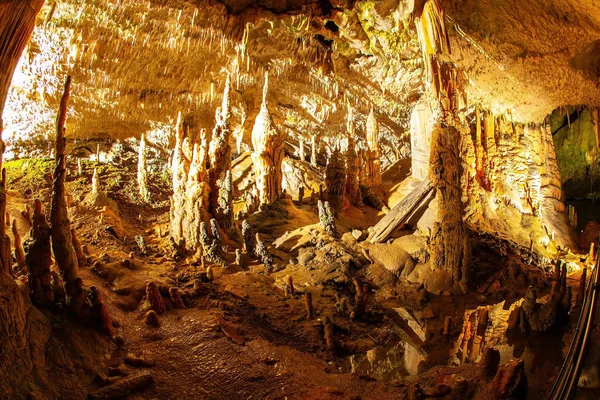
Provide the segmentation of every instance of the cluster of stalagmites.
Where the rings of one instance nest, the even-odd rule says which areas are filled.
[[[558,262],[555,268],[554,278],[552,286],[550,299],[545,303],[537,303],[537,291],[531,285],[527,290],[525,298],[520,308],[509,325],[516,325],[516,317],[519,316],[519,324],[522,330],[526,332],[530,330],[541,332],[545,332],[557,325],[566,321],[571,308],[572,296],[572,292],[571,287],[567,285],[567,268],[566,263]],[[584,292],[580,287],[580,293]]]
[[[15,250],[16,268],[14,272],[26,277],[30,297],[33,304],[40,308],[56,310],[64,307],[79,321],[91,323],[110,336],[114,335],[113,325],[99,290],[93,286],[88,290],[78,275],[79,268],[86,265],[87,260],[75,230],[71,226],[68,216],[68,206],[65,185],[66,164],[65,159],[65,126],[67,107],[69,101],[71,80],[70,76],[66,81],[57,120],[56,145],[55,149],[56,165],[53,176],[53,187],[49,222],[46,217],[41,201],[36,199],[32,209],[28,208],[23,215],[29,219],[31,227],[29,238],[23,243],[15,220],[12,224],[12,231],[15,238]],[[3,220],[0,235],[6,239],[2,241],[2,251],[4,263],[11,272],[10,244],[4,230],[5,224]],[[2,200],[0,204],[1,217],[5,219],[6,202],[5,189],[6,177],[3,169],[2,182]],[[53,269],[53,265],[57,267],[58,273]]]

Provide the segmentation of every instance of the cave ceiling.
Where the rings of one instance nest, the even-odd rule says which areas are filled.
[[[5,137],[47,139],[53,135],[52,127],[62,84],[68,73],[73,77],[73,103],[66,136],[123,138],[138,137],[143,132],[170,133],[178,112],[196,116],[199,124],[211,130],[227,74],[231,75],[233,90],[233,128],[248,137],[259,107],[265,70],[270,72],[269,103],[275,121],[285,129],[290,143],[297,143],[300,136],[309,141],[312,134],[321,135],[330,146],[343,136],[348,103],[353,107],[360,132],[372,107],[381,123],[383,151],[394,151],[393,141],[407,136],[411,109],[425,94],[423,64],[413,19],[422,2],[409,0],[351,1],[147,0],[63,0],[56,2],[48,1],[39,16],[36,30],[16,72],[5,113]],[[478,105],[521,122],[539,122],[557,106],[572,104],[597,105],[600,94],[598,83],[600,68],[600,5],[592,1],[554,1],[439,0],[446,12],[452,47],[448,61],[455,63],[463,73],[468,107]]]

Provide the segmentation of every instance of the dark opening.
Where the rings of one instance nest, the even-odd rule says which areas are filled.
[[[323,35],[319,34],[318,34],[313,37],[325,47],[329,48],[331,47],[333,43],[333,39],[326,39]]]
[[[332,4],[331,4],[329,0],[319,0],[319,6],[323,15],[323,16],[328,17],[331,15],[331,12],[334,8]]]
[[[325,28],[332,32],[337,34],[339,31],[339,27],[332,21],[330,20],[325,23]]]

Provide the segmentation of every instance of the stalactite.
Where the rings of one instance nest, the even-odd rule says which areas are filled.
[[[54,293],[51,282],[52,278],[51,272],[52,256],[50,238],[50,227],[42,210],[42,203],[36,198],[34,204],[30,237],[24,242],[25,259],[28,271],[28,279],[30,295],[32,302],[36,305],[44,307],[48,307],[52,305],[54,301]]]
[[[451,52],[450,41],[445,25],[444,12],[440,5],[438,0],[427,0],[423,7],[422,13],[417,19],[415,23],[425,65],[426,81],[433,92],[434,96],[438,97],[439,93],[440,85],[437,55]]]
[[[367,135],[366,136],[368,148],[367,155],[366,171],[367,173],[367,182],[369,186],[376,186],[382,184],[381,173],[379,140],[379,126],[372,108],[367,119],[366,128]]]
[[[347,134],[348,146],[345,155],[346,189],[345,187],[346,196],[351,203],[358,206],[362,206],[362,197],[360,192],[359,179],[360,161],[355,150],[355,136],[356,134],[354,126],[353,113],[353,109],[348,104],[347,129]]]
[[[23,247],[23,243],[19,232],[17,228],[17,220],[15,219],[12,223],[12,232],[14,237],[15,243],[15,248],[14,253],[17,264],[18,271],[19,271],[23,274],[28,273],[27,265],[25,259],[25,253]]]
[[[257,187],[259,192],[259,204],[271,204],[279,199],[282,191],[282,173],[281,166],[283,159],[284,136],[279,131],[275,125],[270,115],[267,105],[268,79],[268,74],[265,74],[265,81],[261,108],[259,113],[256,118],[252,133],[252,138],[254,149],[252,156]]]
[[[141,198],[145,201],[149,201],[148,182],[147,168],[146,153],[146,145],[145,136],[143,132],[140,139],[138,155],[138,163],[137,178],[139,193]]]
[[[209,149],[209,157],[210,167],[208,171],[208,180],[210,188],[210,211],[223,229],[228,230],[232,228],[234,219],[231,196],[231,188],[227,179],[227,174],[231,168],[232,149],[230,144],[231,132],[230,121],[231,117],[230,102],[230,77],[227,76],[221,109],[217,111],[216,116],[217,120],[213,131]],[[223,199],[230,199],[227,204],[223,204]]]
[[[70,223],[68,217],[67,202],[65,188],[65,175],[66,171],[65,164],[65,124],[68,102],[70,95],[70,89],[71,79],[69,76],[65,84],[63,96],[60,103],[59,112],[57,122],[56,151],[57,162],[55,166],[51,209],[50,213],[52,248],[57,266],[60,271],[65,288],[67,306],[78,306],[70,301],[78,294],[75,284],[78,277],[78,263],[76,254],[72,242]],[[82,311],[75,308],[73,310],[77,315]]]
[[[325,169],[325,181],[327,193],[327,199],[336,211],[341,211],[344,205],[346,186],[346,174],[345,163],[340,151],[336,146],[332,152]]]
[[[461,199],[461,188],[460,184],[461,166],[459,143],[460,143],[460,132],[452,126],[446,126],[442,123],[436,126],[433,133],[431,151],[430,178],[437,191],[438,211],[431,237],[431,259],[435,268],[449,270],[454,284],[459,285],[463,292],[468,292],[470,255],[470,246],[467,232],[463,219],[463,207]]]

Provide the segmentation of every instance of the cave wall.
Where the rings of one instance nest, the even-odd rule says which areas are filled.
[[[50,335],[50,324],[46,317],[31,305],[26,287],[23,283],[14,280],[10,272],[12,261],[4,255],[1,260],[0,277],[0,358],[0,393],[7,398],[24,398],[26,393],[31,392],[35,384],[35,370],[43,372],[45,353],[44,347]],[[0,116],[4,108],[6,97],[13,73],[22,52],[33,30],[36,16],[43,4],[43,0],[31,0],[25,1],[15,0],[0,4]],[[0,247],[5,248],[8,240],[2,227],[0,234]],[[5,206],[6,200],[5,188],[0,188],[0,200]],[[4,226],[4,216],[2,215],[0,223]]]
[[[478,137],[476,119],[462,135],[462,156],[464,165],[463,184],[463,202],[466,208],[466,221],[477,231],[503,238],[521,247],[535,249],[543,254],[554,253],[558,246],[563,247],[577,248],[572,231],[569,226],[565,207],[559,170],[550,128],[544,124],[528,124],[514,123],[504,116],[482,115],[481,114],[481,132]],[[478,176],[478,150],[483,157],[483,176]]]
[[[561,176],[561,182],[564,188],[566,198],[581,198],[590,196],[594,192],[600,191],[600,152],[596,129],[596,120],[592,109],[580,107],[567,107],[555,110],[549,117],[549,122],[552,133],[557,155],[558,166]]]

